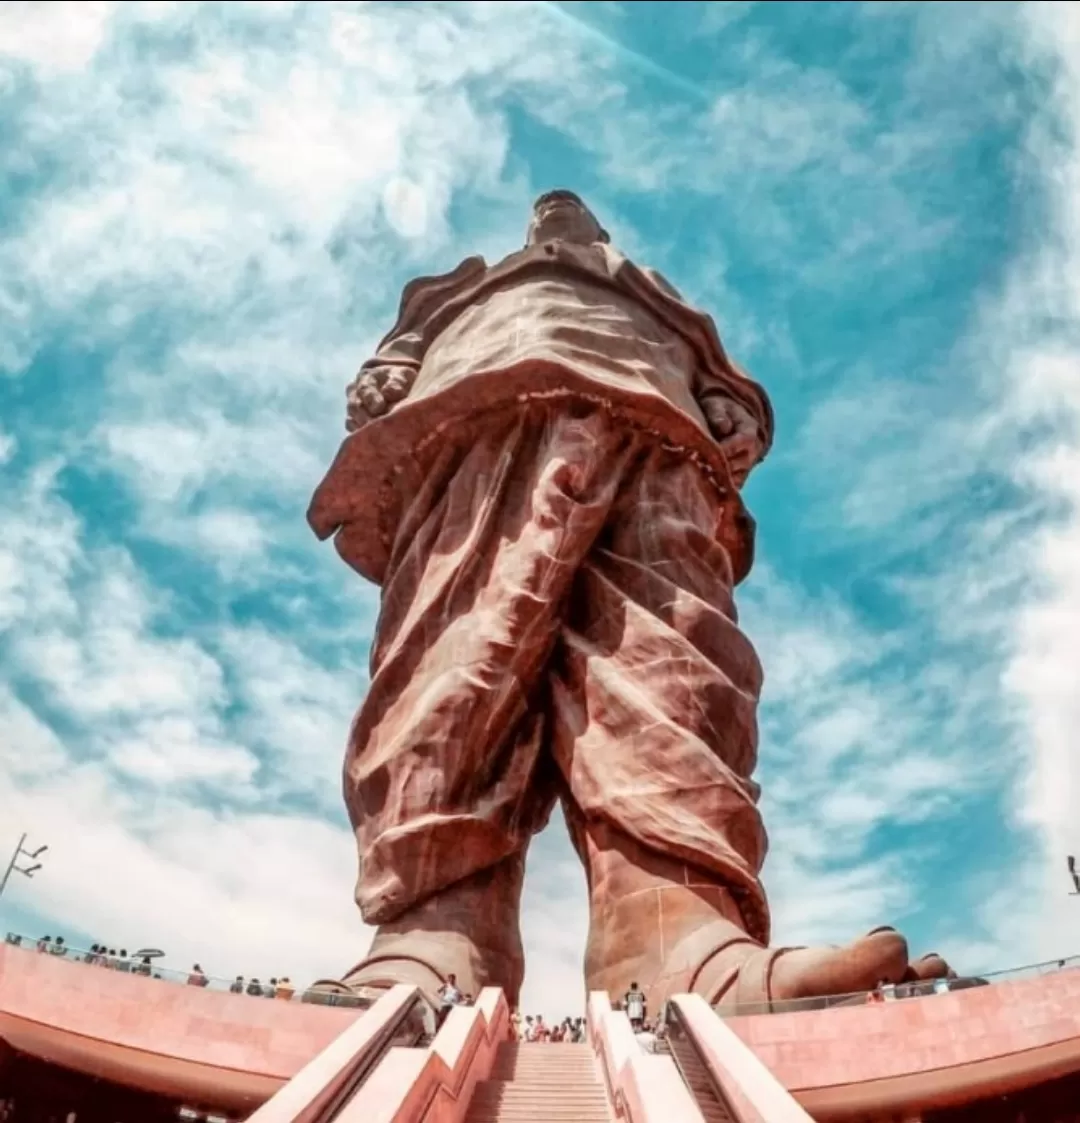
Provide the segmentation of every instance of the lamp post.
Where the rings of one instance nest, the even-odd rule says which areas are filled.
[[[23,833],[0,882],[0,897],[2,897],[12,873],[17,872],[29,878],[33,877],[34,873],[42,868],[42,864],[35,860],[48,850],[48,845],[43,845],[31,852],[25,848],[27,834]],[[27,866],[18,865],[19,857],[24,857],[37,864]]]

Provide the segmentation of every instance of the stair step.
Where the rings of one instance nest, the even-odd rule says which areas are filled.
[[[591,1050],[581,1045],[508,1042],[500,1045],[489,1078],[475,1087],[466,1115],[466,1123],[612,1123],[606,1093]]]
[[[611,1116],[607,1105],[584,1107],[575,1107],[564,1110],[553,1110],[549,1105],[537,1103],[510,1108],[500,1106],[470,1108],[465,1118],[467,1123],[508,1123],[512,1120],[516,1123],[546,1123],[550,1120],[558,1120],[567,1123],[610,1123]]]
[[[561,1071],[594,1071],[594,1059],[590,1057],[582,1060],[554,1058],[542,1061],[520,1058],[509,1060],[500,1059],[495,1067],[522,1069],[526,1068],[546,1071],[552,1069],[557,1069]]]
[[[557,1068],[564,1071],[593,1071],[595,1062],[591,1056],[584,1058],[561,1058],[557,1057],[541,1059],[523,1058],[499,1058],[496,1063],[496,1067],[528,1068],[543,1069]]]
[[[590,1081],[586,1083],[567,1082],[493,1081],[483,1081],[477,1087],[477,1093],[481,1092],[486,1095],[497,1095],[510,1094],[517,1090],[527,1090],[531,1094],[541,1091],[553,1090],[575,1095],[603,1095],[603,1086],[597,1081]]]
[[[610,1123],[611,1116],[607,1108],[584,1112],[580,1110],[562,1115],[551,1113],[546,1107],[537,1105],[523,1110],[521,1113],[511,1113],[498,1109],[491,1111],[478,1112],[470,1111],[466,1118],[466,1123],[542,1123],[546,1123],[550,1120],[558,1119],[570,1123]]]
[[[544,1081],[556,1079],[569,1082],[580,1083],[591,1083],[597,1079],[592,1069],[579,1072],[570,1072],[554,1068],[539,1070],[513,1070],[499,1069],[492,1072],[490,1079],[507,1082],[514,1081],[531,1080]]]
[[[602,1097],[596,1099],[586,1100],[566,1099],[555,1097],[524,1096],[512,1099],[497,1099],[491,1100],[475,1099],[471,1102],[478,1108],[508,1108],[526,1106],[538,1106],[542,1105],[546,1108],[587,1109],[591,1107],[606,1107],[606,1099]]]
[[[498,1103],[533,1102],[542,1099],[546,1102],[573,1103],[606,1103],[606,1097],[600,1090],[595,1093],[574,1093],[566,1091],[553,1091],[546,1094],[539,1089],[522,1088],[515,1087],[512,1091],[486,1094],[478,1091],[474,1094],[473,1103]]]
[[[586,1108],[576,1107],[561,1109],[553,1109],[550,1105],[537,1103],[519,1105],[512,1108],[507,1108],[502,1106],[494,1107],[470,1108],[466,1117],[467,1123],[478,1123],[482,1120],[524,1120],[538,1119],[544,1121],[551,1119],[574,1121],[599,1121],[599,1123],[609,1123],[611,1117],[606,1104]]]

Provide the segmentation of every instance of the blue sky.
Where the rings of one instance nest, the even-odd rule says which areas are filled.
[[[840,941],[882,922],[902,926],[918,950],[941,949],[962,969],[982,970],[1080,951],[1080,913],[1065,893],[1063,854],[1079,847],[1080,622],[1080,18],[1069,4],[529,3],[505,4],[7,4],[0,8],[0,797],[6,847],[25,829],[52,849],[38,880],[17,879],[2,904],[4,926],[122,944],[154,943],[217,974],[325,974],[357,960],[368,940],[350,901],[354,859],[338,791],[346,724],[363,695],[376,595],[309,534],[303,508],[342,436],[344,385],[391,319],[403,282],[480,251],[495,260],[520,244],[532,196],[556,184],[584,193],[625,251],[660,270],[716,318],[731,353],[770,389],[778,417],[776,450],[747,488],[761,530],[758,566],[741,591],[745,624],[766,663],[761,779],[772,850],[766,869],[779,942]],[[558,821],[533,847],[526,892],[527,1006],[552,1014],[579,1009],[584,882]]]

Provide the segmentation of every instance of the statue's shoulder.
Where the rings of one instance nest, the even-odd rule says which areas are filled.
[[[474,283],[489,271],[485,257],[475,255],[465,259],[447,273],[415,278],[407,283],[402,292],[399,310],[399,320],[415,317],[450,298],[463,287]]]
[[[671,299],[690,307],[680,291],[662,274],[654,268],[646,266],[640,266],[640,271],[654,286]]]

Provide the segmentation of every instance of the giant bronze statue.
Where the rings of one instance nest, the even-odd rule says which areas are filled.
[[[496,984],[515,1002],[524,973],[519,910],[527,847],[559,800],[587,877],[591,921],[584,968],[587,988],[620,994],[637,980],[655,1008],[668,994],[693,991],[719,1006],[852,991],[948,971],[936,954],[911,963],[903,936],[883,927],[843,948],[772,948],[768,906],[759,875],[767,846],[754,781],[761,666],[738,622],[732,591],[752,567],[754,527],[739,490],[771,444],[774,420],[766,392],[729,360],[710,317],[688,305],[666,279],[620,255],[586,205],[570,191],[554,191],[536,202],[525,247],[492,266],[473,256],[446,275],[415,280],[404,289],[397,322],[348,388],[347,436],[308,513],[313,530],[382,591],[368,694],[349,732],[344,790],[361,857],[357,899],[364,921],[378,926],[368,955],[335,985],[368,1000],[397,981],[434,991],[451,972],[465,992]]]

